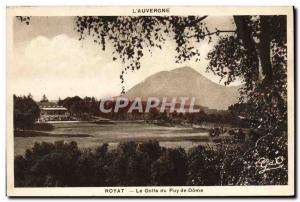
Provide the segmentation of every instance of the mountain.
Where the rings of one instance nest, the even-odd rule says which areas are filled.
[[[136,97],[141,97],[146,98],[151,96],[160,97],[158,98],[167,97],[195,97],[196,99],[195,104],[213,109],[225,110],[231,105],[237,102],[239,94],[238,91],[239,86],[229,87],[220,85],[211,81],[205,77],[195,70],[189,67],[183,67],[168,71],[162,71],[152,75],[147,78],[142,82],[136,85],[130,89],[126,92],[126,96],[133,100]]]

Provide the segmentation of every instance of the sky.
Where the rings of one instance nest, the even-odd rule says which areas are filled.
[[[83,97],[86,96],[93,96],[97,98],[116,96],[120,94],[122,86],[120,81],[121,63],[112,60],[112,49],[109,43],[106,50],[102,52],[102,47],[92,41],[92,39],[78,40],[79,34],[74,30],[75,24],[73,17],[32,17],[29,26],[16,20],[13,31],[14,49],[12,70],[15,77],[13,90],[16,95],[26,95],[31,94],[35,100],[40,100],[44,93],[50,101],[76,95]],[[133,72],[129,72],[124,76],[125,81],[124,85],[127,90],[144,80],[151,75],[161,71],[167,71],[185,66],[189,66],[214,82],[219,83],[220,78],[205,70],[209,61],[206,58],[207,53],[212,49],[214,43],[208,43],[204,41],[199,44],[201,58],[200,62],[191,61],[179,64],[175,63],[175,42],[168,39],[162,49],[163,50],[155,49],[152,55],[148,54],[141,61],[141,69]],[[209,16],[205,21],[209,29],[214,32],[215,28],[226,30],[231,30],[235,28],[231,16]],[[241,85],[240,81],[237,81],[231,85]]]

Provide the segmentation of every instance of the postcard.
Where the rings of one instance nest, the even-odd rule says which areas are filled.
[[[7,126],[6,130],[7,148],[7,196],[28,196],[147,197],[194,197],[255,196],[295,196],[294,119],[294,48],[293,7],[177,7],[169,6],[77,7],[73,6],[63,7],[56,6],[33,7],[7,7],[7,49],[6,102]]]

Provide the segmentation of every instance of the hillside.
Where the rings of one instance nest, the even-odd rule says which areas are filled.
[[[127,91],[126,94],[130,99],[137,97],[141,97],[146,98],[151,96],[162,97],[178,97],[183,96],[196,98],[196,104],[198,105],[207,107],[211,109],[225,110],[231,105],[237,102],[239,94],[238,91],[238,87],[228,87],[220,85],[211,81],[205,77],[195,70],[189,67],[182,67],[169,71],[165,71],[159,72],[147,78],[142,82],[136,85],[132,88]]]

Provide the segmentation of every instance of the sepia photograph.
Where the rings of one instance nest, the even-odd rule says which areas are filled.
[[[294,196],[294,50],[293,7],[188,7],[155,7],[7,7],[7,132],[7,192],[9,196],[87,196],[122,197],[172,196],[176,197],[191,196]]]

